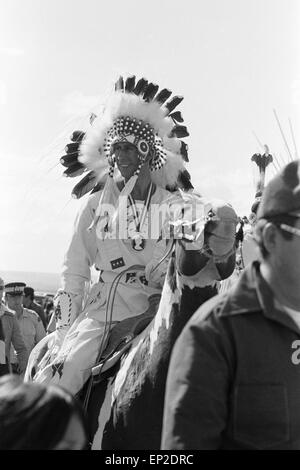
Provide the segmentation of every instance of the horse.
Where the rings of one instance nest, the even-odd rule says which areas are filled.
[[[91,436],[91,449],[114,450],[156,450],[160,448],[166,380],[171,353],[176,340],[187,322],[202,303],[218,293],[219,281],[230,276],[235,266],[235,232],[237,221],[236,212],[227,204],[219,201],[212,203],[204,230],[204,239],[199,244],[185,240],[176,240],[173,247],[157,312],[146,328],[131,341],[130,346],[115,365],[101,374],[99,379],[90,378],[89,387],[85,386],[81,395],[82,399],[89,394],[86,408]],[[220,254],[225,244],[227,248]]]
[[[141,314],[138,323],[129,329],[119,344],[125,339],[125,347],[118,350],[112,349],[103,362],[98,363],[92,368],[91,376],[78,394],[78,398],[82,400],[88,419],[91,449],[115,450],[160,449],[166,379],[171,352],[176,340],[187,322],[200,305],[218,293],[219,281],[230,276],[235,267],[237,215],[230,205],[218,200],[207,200],[194,194],[183,195],[184,203],[177,206],[178,213],[174,220],[181,236],[172,231],[170,256],[161,296],[155,294],[155,300],[149,298],[149,313]],[[41,363],[48,348],[48,341],[45,337],[31,353],[26,373],[30,380],[34,380],[36,366]],[[115,329],[135,319],[129,318],[112,327],[109,338],[113,337]],[[201,209],[196,218],[193,205]],[[188,229],[192,227],[192,235]],[[186,215],[190,212],[190,218]]]

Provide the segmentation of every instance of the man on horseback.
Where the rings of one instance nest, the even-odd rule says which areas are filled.
[[[42,383],[58,383],[75,394],[81,390],[104,349],[107,341],[107,336],[113,324],[127,318],[146,313],[149,319],[155,315],[165,275],[169,251],[170,205],[174,200],[173,191],[180,198],[178,189],[188,190],[192,188],[185,166],[187,159],[187,145],[179,139],[188,135],[186,127],[177,123],[183,121],[180,112],[171,112],[183,99],[176,96],[170,99],[171,92],[165,88],[158,93],[158,86],[141,79],[135,83],[135,77],[130,77],[125,81],[120,77],[102,115],[93,117],[90,127],[86,133],[75,132],[67,149],[67,155],[60,160],[67,167],[66,176],[76,176],[89,169],[90,171],[74,189],[78,198],[92,189],[93,193],[82,208],[77,217],[72,238],[65,257],[62,275],[62,288],[56,296],[56,308],[57,322],[56,329],[40,346],[38,356],[30,362],[26,377]],[[88,291],[91,273],[90,269],[94,265],[99,272],[99,281]]]

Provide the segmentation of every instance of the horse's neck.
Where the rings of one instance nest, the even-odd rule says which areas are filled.
[[[186,284],[182,277],[178,272],[176,268],[175,258],[174,253],[169,264],[162,293],[160,304],[156,315],[153,321],[149,327],[150,343],[150,352],[161,338],[163,342],[168,342],[172,347],[178,336],[187,322],[196,310],[207,300],[217,293],[217,289],[216,284],[204,287],[198,287],[191,281]]]
[[[177,338],[185,324],[201,303],[213,295],[213,288],[192,288],[180,283],[180,276],[176,269],[175,257],[174,253],[169,263],[158,311],[150,324],[133,342],[131,348],[121,361],[119,370],[112,384],[112,390],[107,402],[111,404],[113,409],[103,438],[103,448],[125,448],[129,449],[134,445],[141,449],[147,448],[158,449],[160,445],[166,378],[172,349]],[[151,407],[147,406],[150,400],[155,404],[155,414]]]

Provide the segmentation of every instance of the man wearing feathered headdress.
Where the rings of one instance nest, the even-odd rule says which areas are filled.
[[[193,188],[185,164],[187,160],[187,145],[180,139],[188,135],[186,127],[178,123],[183,123],[181,112],[174,110],[183,98],[176,96],[171,98],[171,92],[167,89],[158,90],[158,86],[141,79],[136,82],[134,77],[129,77],[125,82],[121,76],[101,115],[93,116],[90,127],[86,133],[75,132],[67,149],[67,155],[61,158],[61,163],[66,166],[65,175],[76,176],[90,170],[73,190],[74,197],[80,197],[89,191],[93,192],[77,216],[73,236],[65,257],[62,278],[62,288],[56,296],[56,309],[57,325],[50,342],[48,337],[48,352],[35,369],[35,375],[28,371],[29,377],[40,382],[56,382],[75,393],[79,391],[89,376],[107,336],[112,323],[147,312],[155,315],[164,279],[168,257],[168,234],[161,232],[168,228],[170,201],[174,200],[174,192],[179,189],[188,190]],[[90,269],[93,265],[100,271],[99,280],[85,297],[86,286],[90,281]]]

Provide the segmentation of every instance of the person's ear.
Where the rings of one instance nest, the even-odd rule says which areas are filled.
[[[266,249],[269,253],[271,253],[275,250],[277,242],[277,237],[278,235],[277,228],[273,223],[269,222],[264,226],[264,227],[262,231],[263,242]]]

